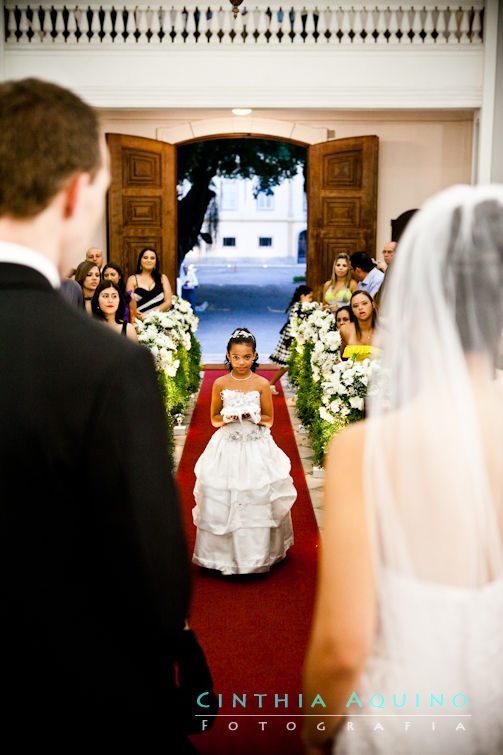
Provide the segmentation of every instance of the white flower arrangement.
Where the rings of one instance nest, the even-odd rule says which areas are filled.
[[[153,355],[158,369],[164,371],[167,376],[172,377],[176,375],[179,365],[179,360],[174,357],[177,348],[181,345],[188,351],[191,347],[191,334],[197,330],[199,320],[194,314],[189,303],[177,296],[173,296],[171,309],[163,312],[155,311],[148,313],[142,321],[137,320],[135,324],[138,336],[138,341],[149,348]]]
[[[368,394],[369,381],[373,381],[380,368],[379,360],[366,359],[360,362],[350,359],[335,366],[331,375],[326,378],[322,384],[323,392],[323,404],[319,409],[320,417],[331,424],[335,424],[353,419],[357,419],[363,416],[364,400]],[[360,416],[354,415],[355,410]]]
[[[337,363],[340,359],[340,353],[341,337],[335,325],[335,315],[329,311],[323,309],[319,303],[303,304],[298,314],[291,319],[291,328],[292,334],[296,340],[298,352],[302,351],[306,343],[314,344],[311,356],[311,365],[313,376],[313,381],[317,382],[321,379],[327,379],[332,373]]]

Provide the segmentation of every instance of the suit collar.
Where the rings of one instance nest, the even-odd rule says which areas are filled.
[[[48,280],[42,273],[30,267],[24,265],[0,262],[0,289],[27,289],[32,288],[43,289],[49,291],[55,291]]]
[[[0,240],[0,263],[8,263],[25,266],[33,269],[43,275],[54,288],[59,288],[60,284],[60,278],[56,268],[52,261],[40,253],[30,248],[20,245]]]

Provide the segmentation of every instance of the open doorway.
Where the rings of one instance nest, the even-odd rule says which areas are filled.
[[[305,189],[306,148],[274,140],[256,139],[226,139],[187,144],[179,149],[178,188],[179,210],[179,246],[181,279],[190,285],[185,295],[194,301],[200,321],[198,336],[202,346],[204,362],[222,362],[226,339],[235,327],[247,327],[256,335],[260,362],[267,361],[277,342],[278,333],[286,318],[285,310],[298,283],[305,281],[306,267],[304,238],[307,224],[307,203]],[[208,203],[203,221],[200,203]],[[190,289],[197,279],[198,285],[195,291]]]
[[[162,272],[166,273],[174,291],[182,257],[194,248],[197,240],[188,225],[181,222],[183,212],[192,217],[195,211],[190,202],[178,199],[177,190],[179,183],[177,169],[185,145],[192,143],[207,144],[214,150],[218,141],[272,140],[300,147],[307,153],[306,188],[307,200],[306,259],[306,282],[319,297],[324,280],[330,278],[333,262],[337,253],[364,250],[375,257],[378,140],[376,136],[364,136],[328,141],[310,145],[257,134],[214,135],[173,145],[156,140],[121,134],[106,134],[110,151],[112,180],[108,200],[108,259],[118,263],[126,275],[134,272],[139,251],[146,245],[156,250],[160,259]],[[199,236],[207,209],[207,203],[195,228]],[[270,333],[277,337],[278,324],[271,319]],[[280,326],[286,317],[279,311],[274,313]],[[265,241],[262,251],[269,253],[273,248]],[[184,238],[184,228],[192,232],[192,238]],[[259,237],[269,240],[271,234],[263,232]],[[219,339],[224,345],[228,327]],[[261,178],[255,171],[247,178]],[[233,151],[228,143],[227,154],[232,155]],[[262,354],[268,349],[258,346]],[[301,250],[303,239],[300,231]],[[180,253],[182,240],[184,251]],[[285,308],[278,304],[277,310]]]

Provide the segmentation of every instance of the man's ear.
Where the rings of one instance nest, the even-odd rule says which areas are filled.
[[[86,188],[89,186],[91,178],[89,173],[81,172],[72,176],[67,182],[63,190],[64,195],[63,210],[65,219],[71,218],[75,213],[77,207]]]

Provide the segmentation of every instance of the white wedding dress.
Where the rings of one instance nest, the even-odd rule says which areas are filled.
[[[503,690],[501,682],[503,678],[503,580],[489,583],[478,590],[404,578],[384,570],[379,586],[379,623],[387,629],[378,633],[355,692],[362,707],[354,700],[334,742],[333,755],[500,755],[503,751]],[[388,643],[383,643],[383,634],[388,638]]]
[[[215,432],[195,466],[196,481],[194,492],[196,504],[193,510],[193,520],[197,530],[193,559],[196,564],[228,574],[260,573],[268,571],[273,564],[283,559],[294,540],[290,510],[296,498],[296,492],[290,474],[291,463],[286,455],[275,443],[268,428],[256,423],[260,417],[260,392],[255,390],[247,392],[225,389],[221,393],[223,403],[222,416],[239,416],[250,413],[251,417],[230,422]]]

